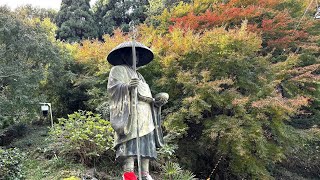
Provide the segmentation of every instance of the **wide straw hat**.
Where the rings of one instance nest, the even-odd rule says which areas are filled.
[[[123,59],[123,55],[127,55],[124,57],[130,57],[132,58],[132,48],[133,42],[131,41],[127,42],[125,42],[120,44],[117,46],[112,50],[111,51],[107,57],[108,62],[113,65],[118,65],[125,64],[122,59]],[[154,56],[154,55],[151,49],[150,49],[141,43],[139,42],[135,42],[136,51],[139,58],[138,62],[136,66],[139,67],[147,64],[153,60]],[[133,61],[132,60],[131,58],[129,62]]]

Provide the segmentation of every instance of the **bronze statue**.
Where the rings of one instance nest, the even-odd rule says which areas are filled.
[[[153,98],[150,88],[141,74],[135,70],[135,66],[140,67],[147,64],[152,61],[154,56],[152,51],[149,48],[138,42],[132,41],[120,44],[109,53],[107,59],[113,66],[110,72],[108,82],[108,91],[110,102],[110,120],[115,132],[115,138],[116,158],[123,159],[124,164],[123,169],[124,170],[123,179],[125,180],[138,179],[134,173],[134,160],[138,159],[138,167],[141,156],[141,172],[139,171],[139,179],[153,180],[149,174],[149,161],[157,157],[156,148],[163,146],[163,140],[160,121],[161,106],[167,103],[169,96],[165,93],[159,93]]]

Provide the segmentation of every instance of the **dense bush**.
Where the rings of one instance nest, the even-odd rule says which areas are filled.
[[[4,149],[0,148],[0,180],[8,180],[23,179],[22,165],[21,165],[23,158],[23,154],[21,153],[19,149]]]
[[[87,164],[91,164],[93,159],[99,157],[103,153],[112,148],[113,144],[113,130],[109,122],[101,118],[100,114],[95,114],[89,111],[80,111],[72,114],[68,115],[68,119],[62,118],[59,119],[59,123],[54,125],[54,126],[50,131],[50,135],[55,143],[55,147],[60,155],[73,155],[79,157],[81,162]]]
[[[10,144],[15,138],[18,138],[22,136],[26,133],[27,129],[27,128],[26,124],[22,123],[20,123],[11,126],[3,130],[2,131],[0,134],[0,146],[6,146]]]

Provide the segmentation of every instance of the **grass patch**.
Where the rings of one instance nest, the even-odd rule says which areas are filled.
[[[81,164],[73,162],[57,156],[51,150],[50,146],[52,142],[49,140],[48,135],[49,127],[43,126],[29,126],[26,134],[22,138],[16,139],[9,145],[18,148],[26,154],[26,156],[23,162],[23,171],[25,175],[26,179],[35,180],[55,180],[67,178],[74,176],[77,177],[81,177],[86,172],[86,168]]]
[[[25,172],[26,178],[28,180],[41,180],[46,179],[55,180],[67,178],[72,176],[81,177],[86,168],[79,164],[74,164],[66,161],[65,159],[61,158],[54,158],[50,160],[30,159],[29,158],[25,160],[23,164]]]
[[[18,148],[25,154],[25,158],[22,164],[24,174],[27,180],[55,180],[68,179],[72,180],[79,179],[91,179],[94,177],[100,180],[117,180],[121,179],[122,171],[121,163],[115,161],[114,156],[106,155],[102,154],[102,156],[99,161],[95,162],[94,167],[88,167],[76,162],[70,156],[70,159],[65,159],[67,158],[57,156],[52,149],[54,142],[50,138],[48,134],[50,127],[44,126],[32,125],[34,126],[28,126],[26,134],[22,137],[15,139],[9,146]],[[151,173],[152,177],[156,180],[164,179],[159,175],[161,174],[153,172],[155,173]]]

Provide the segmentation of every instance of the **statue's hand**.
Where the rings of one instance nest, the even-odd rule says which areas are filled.
[[[133,89],[133,88],[138,86],[139,84],[139,79],[137,78],[132,78],[130,82],[129,83],[129,88],[130,90]]]
[[[155,105],[158,107],[160,107],[166,104],[168,101],[164,99],[159,99],[161,100],[155,100]]]

